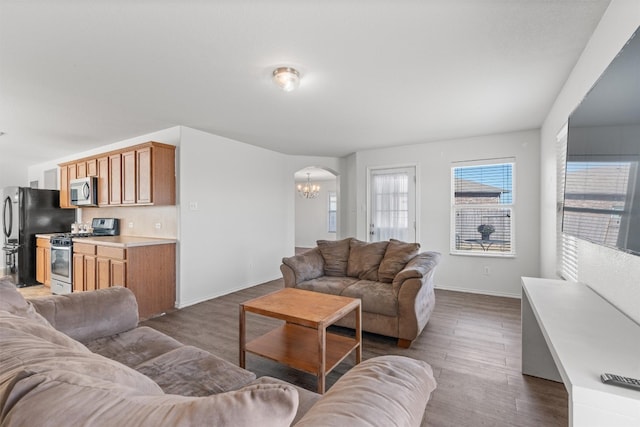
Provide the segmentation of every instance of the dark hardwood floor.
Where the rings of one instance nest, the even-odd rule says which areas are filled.
[[[522,375],[520,371],[520,300],[440,290],[436,290],[436,307],[426,328],[409,349],[397,348],[395,339],[367,333],[363,333],[363,360],[385,354],[396,354],[423,360],[432,366],[438,385],[428,404],[422,426],[564,426],[568,425],[567,394],[562,384]],[[185,343],[205,349],[237,365],[238,361],[238,304],[247,300],[281,288],[282,280],[276,280],[182,309],[142,323],[163,332]],[[253,355],[247,355],[247,368],[259,376],[270,375],[315,391],[315,377]],[[248,313],[247,330],[249,339],[265,332],[277,325],[278,321]],[[327,388],[354,365],[354,359],[351,355],[327,377]],[[333,327],[334,332],[349,334],[351,330]]]

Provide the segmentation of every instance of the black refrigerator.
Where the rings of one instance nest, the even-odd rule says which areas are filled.
[[[69,232],[72,224],[75,220],[75,209],[60,209],[59,204],[59,190],[51,190],[35,189],[24,187],[6,187],[3,192],[3,229],[5,249],[6,254],[13,247],[17,256],[16,283],[18,287],[36,285],[36,234]]]

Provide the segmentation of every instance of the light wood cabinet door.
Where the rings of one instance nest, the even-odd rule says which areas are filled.
[[[129,151],[122,153],[122,204],[136,204],[136,151]]]
[[[141,203],[144,204],[152,202],[152,165],[151,146],[136,150],[136,163],[137,171],[136,175],[137,179],[137,203]]]
[[[122,203],[122,162],[120,154],[115,154],[108,157],[109,166],[108,170],[109,182],[109,204],[113,204],[118,205]]]
[[[51,283],[51,254],[50,249],[51,248],[47,247],[44,252],[44,284],[46,287],[50,287]]]
[[[50,244],[49,240],[45,238],[36,238],[36,281],[45,285],[50,287],[51,279]]]
[[[91,159],[86,161],[86,176],[92,177],[93,176],[98,176],[97,165],[97,159]]]
[[[49,250],[42,247],[36,247],[36,281],[43,284],[45,283],[45,251]]]
[[[89,291],[97,289],[97,264],[95,256],[91,256],[85,255],[84,258],[83,269],[84,267],[84,284],[85,290]]]
[[[70,206],[69,179],[68,174],[68,169],[65,165],[60,168],[60,208],[69,208]]]
[[[110,286],[126,286],[126,262],[119,260],[110,260]]]
[[[98,190],[98,196],[97,194],[98,204],[101,206],[109,204],[109,157],[102,157],[97,159],[96,163],[97,163]]]
[[[85,281],[84,258],[83,254],[74,253],[73,256],[73,292],[80,292],[85,291]]]
[[[80,162],[76,164],[76,174],[77,178],[83,178],[87,177],[87,167],[86,162]]]
[[[97,289],[105,289],[110,287],[111,278],[110,277],[111,270],[110,267],[110,260],[107,258],[102,258],[100,257],[96,259],[97,277]]]

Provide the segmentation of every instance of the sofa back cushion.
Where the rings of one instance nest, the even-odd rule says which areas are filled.
[[[289,426],[294,418],[298,404],[297,391],[291,386],[275,384],[262,384],[249,386],[243,389],[204,397],[188,397],[166,394],[157,395],[141,393],[136,390],[111,381],[94,378],[90,375],[66,371],[46,371],[21,378],[12,385],[14,392],[9,396],[6,411],[0,414],[0,424],[7,427],[28,426],[85,426],[100,427],[123,426],[246,426],[279,427]]]
[[[391,239],[386,249],[385,253],[378,270],[378,280],[387,283],[392,283],[395,276],[405,267],[408,262],[418,254],[420,246],[420,243],[409,243],[400,241],[395,239]]]
[[[351,238],[347,238],[339,241],[317,240],[318,248],[324,259],[324,274],[327,276],[347,276],[347,271],[350,249],[350,244]]]
[[[100,338],[113,335],[130,330],[136,327],[138,323],[138,308],[135,296],[131,290],[123,287],[112,287],[93,291],[34,298],[31,302],[36,310],[49,321],[53,327],[74,339],[84,343]]]
[[[34,320],[43,325],[49,325],[49,322],[37,312],[33,305],[22,296],[14,284],[9,281],[7,277],[2,277],[0,280],[0,311],[6,311],[17,316]]]
[[[347,268],[347,275],[351,277],[356,277],[360,279],[374,281],[378,281],[378,268],[385,254],[389,242],[385,241],[370,243],[363,242],[353,238],[350,243],[350,251]]]

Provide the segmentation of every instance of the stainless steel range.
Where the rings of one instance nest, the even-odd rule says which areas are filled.
[[[81,237],[115,236],[118,235],[120,230],[118,218],[93,218],[92,223],[91,232],[81,232],[67,233],[55,235],[50,238],[51,272],[51,291],[55,294],[67,294],[72,292],[73,288],[72,277],[73,279],[73,239]]]

